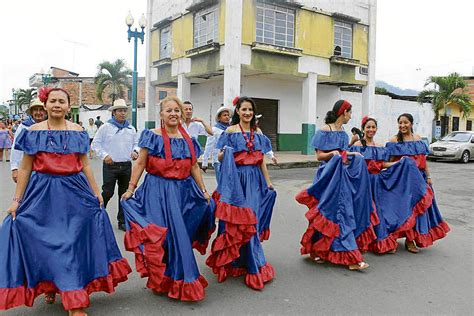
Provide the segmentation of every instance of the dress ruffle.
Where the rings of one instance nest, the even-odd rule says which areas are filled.
[[[36,130],[30,131],[27,129],[23,129],[15,140],[15,149],[20,150],[29,155],[34,155],[39,152],[70,154],[74,153],[85,154],[89,152],[89,137],[86,131],[74,131],[56,130],[52,131],[44,130]]]
[[[24,286],[13,288],[0,289],[0,310],[3,310],[25,305],[29,307],[33,306],[34,301],[36,297],[44,293],[59,293],[64,309],[67,310],[86,308],[90,305],[89,294],[96,292],[100,292],[113,293],[118,284],[128,279],[128,274],[132,271],[126,259],[123,258],[109,264],[109,275],[98,278],[90,282],[84,289],[69,291],[60,291],[53,282],[47,281],[40,282],[33,288],[28,288]]]
[[[212,198],[216,201],[216,206],[215,217],[225,222],[225,232],[217,236],[213,242],[211,248],[211,253],[206,262],[206,263],[218,277],[218,282],[223,282],[227,277],[227,271],[231,268],[229,263],[240,257],[240,248],[244,245],[249,242],[252,237],[257,233],[255,226],[257,223],[257,219],[250,208],[246,208],[234,206],[221,201],[219,193],[215,191]]]
[[[230,133],[228,132],[223,132],[218,140],[216,145],[216,149],[223,149],[224,146],[229,146],[233,148],[234,153],[238,153],[244,151],[248,151],[247,144],[241,132]],[[259,133],[254,133],[253,150],[255,151],[259,151],[263,153],[266,153],[272,150],[271,142],[268,137],[264,135]],[[246,134],[250,137],[250,132]]]
[[[145,129],[141,134],[138,145],[141,148],[147,148],[150,155],[155,156],[162,158],[165,158],[165,153],[163,137],[157,134],[150,130]],[[171,145],[172,151],[172,159],[180,159],[191,158],[191,153],[189,147],[184,138],[170,138]],[[198,142],[195,138],[192,138],[195,153],[197,157],[201,156],[202,150]]]
[[[349,145],[347,132],[343,131],[326,131],[318,130],[311,140],[311,144],[314,149],[319,150],[325,151],[336,150],[347,150]]]
[[[310,254],[311,257],[317,257],[335,264],[348,265],[356,264],[363,261],[363,257],[359,250],[345,251],[333,251],[330,249],[335,237],[339,237],[340,233],[339,225],[329,220],[322,215],[318,209],[318,200],[307,192],[307,190],[303,190],[295,198],[299,203],[307,206],[310,210],[305,214],[309,222],[308,227],[301,240],[301,255]],[[324,235],[315,243],[312,238],[316,231]]]
[[[184,282],[184,280],[175,280],[165,275],[166,265],[163,261],[163,257],[165,253],[163,246],[167,232],[166,228],[151,224],[143,228],[134,222],[130,222],[130,230],[127,231],[125,237],[125,245],[126,249],[135,253],[136,268],[142,277],[148,277],[147,287],[158,293],[167,293],[168,297],[184,301],[198,301],[204,299],[205,295],[204,289],[208,284],[204,277],[200,275],[194,282]],[[144,252],[141,251],[140,244],[144,246]]]
[[[375,240],[377,239],[377,236],[374,230],[374,226],[378,225],[380,223],[374,204],[374,211],[371,213],[370,218],[370,226],[364,231],[356,238],[356,242],[360,251],[366,251],[369,249],[369,245]]]
[[[394,142],[390,142],[386,144],[386,148],[388,152],[389,156],[404,156],[421,155],[419,154],[427,155],[429,154],[429,150],[427,145],[424,141],[420,140],[418,141]]]

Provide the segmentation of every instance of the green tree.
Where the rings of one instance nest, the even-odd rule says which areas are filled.
[[[389,92],[386,88],[382,87],[375,87],[375,94],[384,95],[388,95],[389,93]]]
[[[447,115],[447,107],[452,104],[458,106],[463,115],[464,119],[470,116],[471,110],[471,99],[466,90],[467,84],[463,77],[457,73],[453,73],[447,76],[433,76],[429,77],[425,84],[425,87],[434,83],[435,87],[430,89],[426,89],[420,92],[417,98],[418,102],[423,103],[427,99],[431,100],[437,121],[439,119],[441,110],[446,117]]]
[[[98,65],[98,72],[95,78],[96,90],[96,94],[99,100],[103,103],[103,97],[104,91],[108,88],[109,92],[108,96],[112,99],[112,104],[116,99],[124,97],[124,88],[130,88],[129,79],[133,72],[128,68],[127,68],[123,59],[118,59],[113,63],[106,61],[103,62]]]
[[[19,89],[18,92],[16,99],[17,105],[20,111],[22,111],[24,106],[26,110],[32,101],[37,95],[37,90],[33,88],[30,89]]]

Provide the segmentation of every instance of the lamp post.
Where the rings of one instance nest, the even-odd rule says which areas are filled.
[[[12,87],[12,96],[14,104],[15,110],[15,116],[18,115],[18,102],[17,98],[18,96],[18,92],[14,89]]]
[[[144,41],[144,36],[145,34],[144,29],[146,25],[146,19],[143,13],[138,23],[141,29],[141,32],[139,32],[136,27],[133,31],[131,28],[134,22],[134,19],[129,10],[129,13],[125,20],[126,24],[128,27],[128,41],[130,42],[131,38],[134,37],[134,62],[132,78],[132,125],[137,128],[137,71],[137,42],[140,38],[142,45]]]

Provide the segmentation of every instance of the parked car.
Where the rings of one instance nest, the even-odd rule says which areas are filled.
[[[428,157],[432,160],[442,159],[445,160],[458,160],[464,163],[466,163],[470,160],[474,159],[474,132],[470,131],[459,131],[457,132],[453,132],[444,137],[440,140],[433,143],[429,146],[430,152]]]

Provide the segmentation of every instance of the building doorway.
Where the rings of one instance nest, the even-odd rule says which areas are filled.
[[[279,101],[271,99],[251,98],[256,102],[257,110],[257,114],[263,115],[259,119],[259,126],[263,133],[270,139],[272,146],[273,150],[276,151],[279,149],[278,144],[278,116]]]

